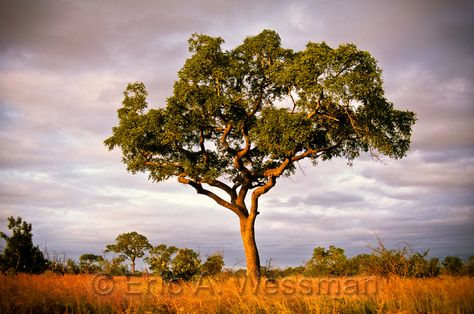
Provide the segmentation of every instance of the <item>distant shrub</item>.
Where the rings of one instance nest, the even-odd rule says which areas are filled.
[[[307,276],[342,276],[365,275],[413,277],[421,278],[426,277],[434,277],[439,275],[441,270],[439,259],[435,258],[428,258],[428,251],[421,253],[412,251],[411,247],[407,244],[395,249],[388,249],[379,238],[378,241],[378,247],[374,248],[372,254],[361,254],[348,259],[345,255],[343,249],[331,246],[327,250],[323,247],[318,247],[314,249],[312,258],[305,265],[303,274]]]
[[[430,277],[434,277],[440,275],[440,266],[439,259],[435,258],[427,259],[428,250],[422,254],[417,252],[411,256],[408,262],[409,263],[408,270],[408,276],[419,278]]]
[[[463,269],[464,264],[461,258],[457,256],[446,256],[442,263],[443,267],[443,271],[445,274],[452,275],[458,275],[460,274],[462,269]]]
[[[306,263],[304,273],[305,275],[314,277],[317,276],[342,276],[350,274],[350,265],[348,260],[344,253],[344,250],[340,248],[334,246],[330,246],[328,250],[325,250],[324,247],[318,247],[314,249],[312,258]]]
[[[173,278],[176,279],[181,279],[187,281],[191,280],[195,275],[199,274],[200,264],[201,266],[201,261],[199,257],[199,254],[191,249],[183,248],[185,249],[179,249],[178,252],[174,258],[171,263]]]
[[[373,266],[375,258],[373,255],[367,254],[359,254],[349,259],[348,264],[348,275],[368,275],[373,273],[372,264]]]
[[[200,273],[201,263],[198,253],[190,249],[185,248],[179,249],[173,246],[168,247],[166,244],[161,244],[150,249],[149,256],[145,258],[145,262],[148,263],[153,274],[161,276],[165,281],[178,280],[183,280],[187,281],[192,279],[195,276]]]
[[[409,244],[406,243],[398,249],[387,249],[381,240],[377,238],[379,246],[373,250],[369,264],[370,274],[386,276],[390,275],[406,277],[415,277],[419,278],[428,277],[434,277],[440,275],[440,264],[438,258],[428,258],[428,250],[422,253],[418,252],[413,252]]]
[[[224,260],[222,254],[218,253],[215,253],[206,258],[208,259],[201,265],[201,274],[204,275],[212,276],[221,273],[224,265]]]
[[[166,281],[172,279],[171,262],[172,259],[178,251],[178,248],[173,246],[168,247],[166,244],[161,244],[155,247],[154,247],[149,250],[149,256],[145,258],[145,262],[150,265],[150,269],[153,274],[161,276]]]
[[[124,264],[125,260],[124,256],[120,256],[118,257],[113,258],[110,260],[104,259],[101,263],[101,267],[105,273],[110,274],[108,275],[119,276],[129,274],[127,266]]]
[[[470,256],[466,263],[464,264],[463,273],[465,275],[474,276],[474,256]]]
[[[104,270],[104,259],[102,256],[88,253],[81,255],[79,259],[79,264],[80,272],[83,273],[90,274],[94,273],[103,272]]]
[[[281,277],[285,277],[292,276],[301,275],[304,273],[305,267],[303,266],[297,266],[295,267],[288,267],[282,270],[281,273]]]

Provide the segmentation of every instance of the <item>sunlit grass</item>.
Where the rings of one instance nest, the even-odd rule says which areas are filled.
[[[7,313],[400,313],[474,313],[474,277],[445,277],[421,279],[365,277],[327,278],[288,277],[277,281],[262,280],[258,285],[244,278],[225,276],[205,278],[190,283],[166,284],[158,277],[101,277],[90,275],[55,275],[51,274],[35,275],[18,274],[20,275],[0,275],[0,313]]]

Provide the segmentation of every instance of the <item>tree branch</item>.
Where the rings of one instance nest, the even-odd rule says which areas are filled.
[[[276,179],[283,174],[284,170],[292,163],[318,153],[326,152],[337,147],[340,143],[340,142],[332,146],[323,148],[315,149],[308,149],[304,152],[299,155],[295,155],[292,157],[287,157],[278,167],[271,169],[266,170],[263,175],[268,178],[268,181],[262,185],[257,185],[259,186],[252,194],[251,208],[249,217],[253,219],[258,215],[258,200],[260,196],[268,192],[276,183]]]
[[[215,201],[218,204],[224,207],[229,209],[239,216],[239,218],[245,218],[245,214],[236,206],[233,205],[233,204],[226,201],[214,193],[210,191],[203,188],[201,183],[196,182],[181,175],[181,176],[178,177],[178,182],[192,186],[196,191],[199,194],[205,195],[209,197]]]
[[[202,155],[203,155],[203,160],[205,165],[207,165],[208,164],[209,156],[205,148],[204,141],[204,132],[202,126],[200,129],[200,136],[199,143]]]
[[[252,180],[248,179],[246,179],[244,183],[243,183],[236,199],[236,204],[241,207],[246,209],[245,200],[247,194],[250,188],[252,188]]]
[[[220,141],[221,141],[222,146],[223,145],[227,152],[232,153],[230,154],[235,154],[235,150],[232,148],[230,146],[227,140],[227,138],[229,134],[233,127],[231,123],[228,123],[225,128]]]
[[[250,113],[248,115],[249,118],[254,116],[261,108],[263,100],[264,89],[268,86],[268,83],[262,83],[262,85],[260,87],[259,94],[254,106],[254,107]]]
[[[292,161],[291,158],[285,158],[285,159],[278,167],[266,170],[263,174],[264,177],[276,177],[280,176],[283,172],[288,166],[291,162]]]
[[[268,192],[276,183],[276,177],[272,175],[268,178],[268,181],[262,186],[256,189],[252,194],[251,204],[251,208],[249,216],[250,219],[255,220],[256,216],[259,214],[258,209],[258,201],[260,196]]]
[[[288,88],[288,94],[293,104],[293,107],[291,113],[294,113],[294,111],[296,108],[296,103],[294,99],[294,98],[291,93],[291,89],[289,88]]]
[[[318,154],[319,153],[326,152],[330,150],[334,149],[340,145],[341,143],[341,141],[340,140],[337,144],[327,147],[316,149],[311,149],[309,148],[304,152],[299,155],[296,155],[291,158],[291,161],[294,162],[301,160],[312,155]]]
[[[359,132],[358,131],[358,130],[362,130],[360,129],[362,128],[356,127],[354,120],[349,112],[348,107],[348,105],[344,107],[344,109],[350,121],[352,127],[358,136],[360,136]]]
[[[322,114],[317,112],[318,111],[314,111],[314,112],[309,113],[307,117],[309,118],[307,119],[310,119],[316,115],[318,115],[326,118],[332,120],[339,122],[340,120],[334,117],[330,116],[326,114]]]
[[[250,138],[246,129],[244,125],[241,130],[243,136],[245,141],[245,145],[244,148],[236,153],[234,159],[234,168],[238,170],[243,174],[245,178],[249,179],[252,178],[252,173],[245,166],[242,161],[242,158],[248,154],[251,145]]]
[[[236,194],[234,190],[226,184],[223,182],[216,179],[209,181],[202,182],[208,184],[210,184],[209,185],[220,189],[226,192],[231,198],[232,199],[236,198]]]

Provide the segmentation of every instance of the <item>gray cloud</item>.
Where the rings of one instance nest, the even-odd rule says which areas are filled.
[[[228,264],[235,264],[243,259],[237,219],[228,211],[174,181],[152,185],[143,174],[131,176],[120,162],[120,152],[107,152],[102,143],[116,122],[116,109],[120,106],[123,90],[129,81],[144,81],[150,92],[149,104],[154,107],[162,106],[171,92],[176,73],[188,55],[186,41],[192,33],[198,32],[224,37],[226,49],[231,49],[246,37],[267,28],[278,30],[285,46],[299,50],[309,41],[325,41],[334,46],[344,42],[352,42],[372,53],[383,69],[387,96],[397,107],[415,111],[419,117],[413,135],[413,148],[406,159],[378,164],[365,155],[350,168],[342,159],[326,162],[314,168],[303,161],[296,176],[279,180],[277,186],[262,199],[257,229],[257,238],[263,261],[273,257],[279,265],[296,265],[308,258],[315,246],[341,245],[351,255],[369,251],[368,244],[375,244],[376,233],[390,245],[407,240],[420,250],[431,248],[434,255],[443,256],[448,254],[473,255],[473,161],[474,143],[472,122],[474,47],[471,39],[474,20],[472,1],[335,1],[210,1],[84,1],[22,1],[0,1],[0,229],[4,230],[7,215],[20,215],[33,224],[36,242],[74,258],[85,252],[98,253],[120,233],[135,230],[147,235],[153,242],[193,247],[204,255],[214,250],[223,250]]]

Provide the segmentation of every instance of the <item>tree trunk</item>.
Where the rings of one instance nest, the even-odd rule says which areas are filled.
[[[135,273],[135,261],[133,258],[131,261],[131,274],[134,275]]]
[[[260,276],[260,262],[258,250],[256,245],[255,236],[254,226],[255,222],[255,218],[248,217],[246,218],[241,218],[240,223],[241,235],[245,252],[246,258],[246,264],[247,274],[250,278],[258,280]]]

